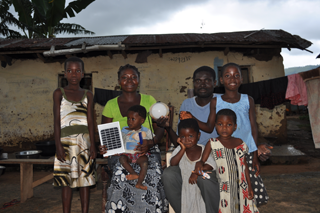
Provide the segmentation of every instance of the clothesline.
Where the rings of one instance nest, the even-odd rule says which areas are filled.
[[[265,108],[272,109],[276,106],[290,100],[292,105],[308,105],[308,110],[309,116],[315,148],[320,148],[320,127],[320,99],[319,95],[320,87],[320,67],[312,70],[278,78],[240,85],[239,92],[241,93],[250,95],[254,100],[255,104],[260,104],[260,107]],[[94,102],[104,106],[107,102],[107,101],[120,95],[123,91],[108,90],[99,88],[95,88],[94,97]],[[214,93],[224,93],[224,86],[214,88]]]

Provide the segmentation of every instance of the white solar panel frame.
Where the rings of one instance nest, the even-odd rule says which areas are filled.
[[[103,155],[105,157],[117,154],[120,154],[125,152],[123,140],[122,136],[119,122],[117,121],[118,122],[113,122],[105,124],[102,124],[98,125],[98,129],[100,141],[101,145],[105,145],[108,147],[107,143],[108,143],[112,142],[109,140],[116,140],[121,143],[119,148],[114,149],[110,150],[107,150],[107,153]],[[111,133],[115,135],[111,135],[105,136],[104,133],[109,130],[111,131],[113,129],[118,131],[115,133]],[[119,138],[117,139],[113,138],[115,137],[110,138],[110,136],[114,136]],[[107,141],[104,139],[107,138]]]

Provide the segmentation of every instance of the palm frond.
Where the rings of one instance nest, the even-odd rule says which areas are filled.
[[[0,25],[0,35],[2,35],[6,37],[7,38],[19,38],[23,37],[19,32],[9,29],[8,27],[4,25]]]
[[[79,34],[94,35],[95,33],[91,31],[87,30],[83,27],[81,25],[68,23],[59,23],[54,29],[54,35],[67,33],[68,34],[72,34],[77,35]]]
[[[18,38],[22,36],[20,33],[14,30],[9,29],[9,26],[7,25],[12,25],[17,27],[18,29],[22,29],[23,31],[23,26],[19,21],[19,20],[12,15],[9,11],[9,9],[12,4],[11,0],[1,0],[0,3],[0,35],[2,35],[8,38]]]
[[[96,0],[76,0],[71,2],[70,2],[67,7],[66,7],[64,11],[65,11],[64,18],[68,18],[68,16],[71,17],[75,17],[75,13],[79,13],[80,12],[84,9],[90,4]]]

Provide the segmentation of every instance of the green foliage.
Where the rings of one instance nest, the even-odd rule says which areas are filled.
[[[2,35],[8,38],[17,38],[21,37],[21,34],[20,33],[9,28],[8,25],[12,25],[17,27],[22,30],[22,26],[20,22],[9,12],[9,9],[12,4],[11,0],[1,0],[0,3],[0,35]]]
[[[93,35],[94,33],[85,29],[81,25],[75,24],[61,23],[62,19],[75,16],[75,13],[79,13],[95,0],[77,0],[70,2],[66,8],[65,5],[65,0],[9,0],[13,3],[15,10],[18,14],[20,23],[24,26],[23,30],[26,36],[30,38],[41,37],[41,38],[48,37],[56,37],[54,36],[61,33],[82,34],[89,34]]]

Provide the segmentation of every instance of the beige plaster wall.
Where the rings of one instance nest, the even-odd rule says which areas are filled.
[[[257,124],[258,126],[259,136],[266,137],[272,137],[277,138],[277,141],[281,141],[282,142],[286,141],[287,135],[286,126],[287,128],[286,113],[286,105],[282,104],[277,106],[272,110],[270,110],[266,108],[260,108],[260,105],[256,105]]]
[[[120,66],[128,63],[137,66],[141,73],[140,93],[149,94],[154,96],[156,100],[174,105],[176,114],[174,120],[174,126],[176,126],[177,120],[177,114],[181,104],[187,96],[187,89],[192,89],[192,75],[195,69],[201,66],[206,65],[211,67],[220,66],[229,62],[237,63],[240,65],[250,65],[251,69],[252,80],[259,81],[279,77],[284,75],[284,70],[282,61],[282,57],[275,57],[271,60],[267,62],[263,61],[258,61],[253,58],[244,57],[241,53],[229,53],[226,57],[222,52],[211,51],[199,53],[165,53],[161,59],[158,54],[153,54],[148,57],[148,63],[138,64],[134,62],[136,58],[137,54],[128,54],[125,60],[121,54],[113,55],[113,60],[106,56],[102,56],[90,58],[83,58],[85,65],[86,73],[92,73],[93,83],[93,87],[108,89],[112,90],[118,85],[117,78],[117,71]],[[63,65],[59,63],[44,64],[41,60],[14,60],[13,65],[5,68],[0,67],[0,111],[2,120],[0,124],[0,146],[22,148],[27,147],[29,143],[49,138],[53,133],[52,94],[57,87],[58,83],[58,74],[62,73]],[[259,130],[263,136],[273,132],[280,128],[272,123],[265,123]],[[101,114],[103,107],[96,104],[95,108],[97,115],[97,123],[99,124],[101,120]],[[261,120],[274,114],[274,111],[263,111],[262,115],[258,117]],[[215,59],[219,59],[219,64],[214,63]],[[257,107],[259,116],[261,110]]]
[[[0,129],[0,146],[13,147],[21,149],[29,148],[33,142],[48,138],[52,135],[53,129],[52,96],[53,90],[57,87],[58,71],[62,70],[60,63],[46,64],[39,60],[15,60],[12,65],[5,68],[0,67],[0,112],[1,116]]]

